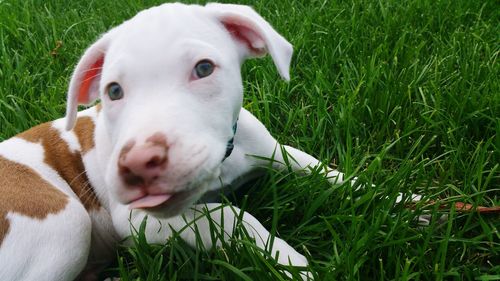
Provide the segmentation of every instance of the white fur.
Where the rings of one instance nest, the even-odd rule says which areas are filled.
[[[101,70],[93,77],[85,100],[88,104],[100,97],[103,109],[97,115],[95,107],[83,112],[79,116],[91,116],[95,122],[95,147],[83,156],[86,172],[103,208],[99,211],[85,212],[66,183],[43,162],[43,146],[14,138],[0,144],[0,154],[14,161],[28,165],[55,186],[73,198],[63,211],[42,221],[35,221],[16,214],[9,214],[11,229],[0,249],[0,280],[73,280],[84,266],[80,278],[91,276],[109,261],[117,242],[131,234],[129,203],[139,191],[127,188],[121,180],[117,168],[118,157],[124,145],[131,140],[141,144],[154,133],[161,132],[166,136],[169,146],[169,167],[156,188],[157,192],[186,192],[191,195],[185,200],[170,200],[159,211],[151,212],[133,210],[131,221],[136,229],[147,213],[153,214],[157,219],[150,219],[146,231],[149,242],[164,242],[171,234],[170,228],[181,232],[181,236],[191,245],[195,245],[193,225],[203,230],[208,229],[209,221],[199,210],[210,209],[212,219],[217,222],[224,218],[225,238],[229,238],[240,211],[236,208],[214,204],[194,204],[205,192],[218,189],[239,179],[245,179],[259,167],[268,166],[269,162],[252,156],[274,158],[273,167],[284,168],[284,159],[280,145],[252,114],[241,107],[243,94],[240,67],[246,58],[270,53],[279,72],[284,79],[289,79],[289,66],[292,54],[292,46],[250,7],[235,5],[211,4],[205,7],[193,5],[166,4],[146,10],[105,34],[84,53],[73,74],[68,93],[67,117],[53,123],[73,152],[81,149],[72,129],[76,121],[78,97],[87,72],[101,56],[105,59]],[[279,255],[278,263],[307,266],[307,259],[282,240],[277,237],[270,251],[273,256]],[[323,165],[317,159],[292,147],[283,146],[291,160],[292,169],[300,173],[308,173],[308,167]],[[269,232],[250,214],[244,213],[243,224],[258,246],[264,248],[268,247]],[[215,72],[202,79],[192,79],[193,66],[202,59],[209,59],[217,65]],[[238,41],[229,34],[223,23],[243,25],[250,45]],[[106,86],[112,82],[120,82],[125,92],[123,99],[111,101],[106,94]],[[230,157],[222,162],[228,140],[233,137],[232,127],[238,119],[238,129],[234,138],[235,147]],[[341,183],[343,174],[325,167],[325,173],[332,182]],[[32,226],[38,230],[36,243],[19,243],[32,239],[35,234],[22,230]],[[210,237],[202,236],[206,248],[213,247]],[[48,259],[43,251],[60,254]],[[163,226],[159,232],[159,222]]]
[[[0,280],[73,280],[85,267],[90,247],[91,237],[91,225],[89,216],[79,201],[71,199],[63,211],[56,214],[50,214],[42,221],[14,213],[9,213],[7,217],[10,223],[10,230],[0,248]]]

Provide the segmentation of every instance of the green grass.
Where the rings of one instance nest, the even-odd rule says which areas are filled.
[[[444,203],[459,201],[486,206],[500,206],[500,69],[498,59],[500,48],[500,4],[496,1],[449,0],[277,1],[241,2],[252,5],[294,45],[295,53],[291,69],[292,81],[288,83],[280,81],[270,59],[249,61],[244,65],[245,107],[256,115],[281,142],[295,146],[374,186],[357,192],[347,185],[332,187],[315,173],[305,177],[270,171],[269,176],[251,184],[250,196],[237,200],[238,205],[253,214],[270,230],[308,256],[317,280],[500,280],[500,220],[498,215],[491,216],[458,212],[452,208],[439,209],[420,204],[414,212],[393,203],[398,192],[414,192]],[[66,90],[71,71],[84,49],[102,32],[159,1],[66,1],[0,0],[0,138],[5,139],[38,123],[60,117],[64,112]],[[279,280],[286,277],[276,272],[274,262],[260,254],[244,235],[225,244],[222,249],[209,251],[191,248],[175,237],[162,245],[147,245],[139,229],[134,247],[120,249],[116,262],[104,275],[122,276],[122,280]],[[443,225],[434,220],[429,227],[420,228],[414,219],[426,210],[436,218],[445,213],[450,217]]]

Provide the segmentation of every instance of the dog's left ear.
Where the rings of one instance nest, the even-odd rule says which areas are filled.
[[[256,57],[263,56],[269,52],[282,78],[286,80],[290,80],[289,71],[290,63],[293,51],[293,47],[289,42],[273,29],[273,27],[256,12],[250,6],[227,4],[218,4],[212,3],[205,6],[222,23],[232,36],[238,42],[244,57]]]

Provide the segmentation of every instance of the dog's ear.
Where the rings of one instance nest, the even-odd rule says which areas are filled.
[[[88,105],[95,101],[99,96],[99,86],[101,75],[102,66],[105,59],[105,54],[110,41],[109,33],[102,37],[87,49],[78,63],[74,71],[70,82],[67,96],[66,119],[66,129],[70,130],[74,127],[77,115],[78,105]]]
[[[245,57],[255,57],[262,56],[268,53],[270,54],[279,72],[283,79],[289,80],[289,69],[293,51],[293,47],[289,42],[273,29],[273,27],[256,12],[250,6],[227,4],[218,4],[212,3],[205,6],[221,22],[234,38],[239,42]]]

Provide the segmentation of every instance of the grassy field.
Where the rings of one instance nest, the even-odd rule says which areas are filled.
[[[280,80],[270,58],[249,61],[244,65],[245,107],[256,115],[280,141],[297,147],[374,187],[355,192],[349,185],[331,186],[319,175],[302,177],[273,171],[249,186],[249,196],[236,199],[237,204],[257,217],[264,225],[308,257],[316,280],[500,280],[500,216],[458,212],[450,204],[457,201],[486,206],[500,206],[500,69],[498,59],[500,48],[500,5],[498,1],[448,0],[284,1],[241,1],[251,5],[273,24],[295,47],[289,84]],[[0,0],[0,139],[5,139],[38,123],[60,117],[64,114],[66,88],[73,68],[84,49],[101,33],[145,8],[161,2],[133,0],[122,1]],[[121,276],[123,280],[278,280],[287,278],[274,270],[273,260],[263,258],[244,237],[227,243],[222,249],[207,252],[190,248],[177,239],[171,239],[164,245],[147,245],[140,234],[134,237],[135,247],[120,249],[116,261],[102,276]],[[423,194],[425,200],[434,200],[449,206],[442,209],[422,203],[414,211],[394,202],[398,192]],[[429,227],[418,227],[416,217],[428,211],[434,219]],[[449,219],[440,224],[436,218],[446,214]]]

